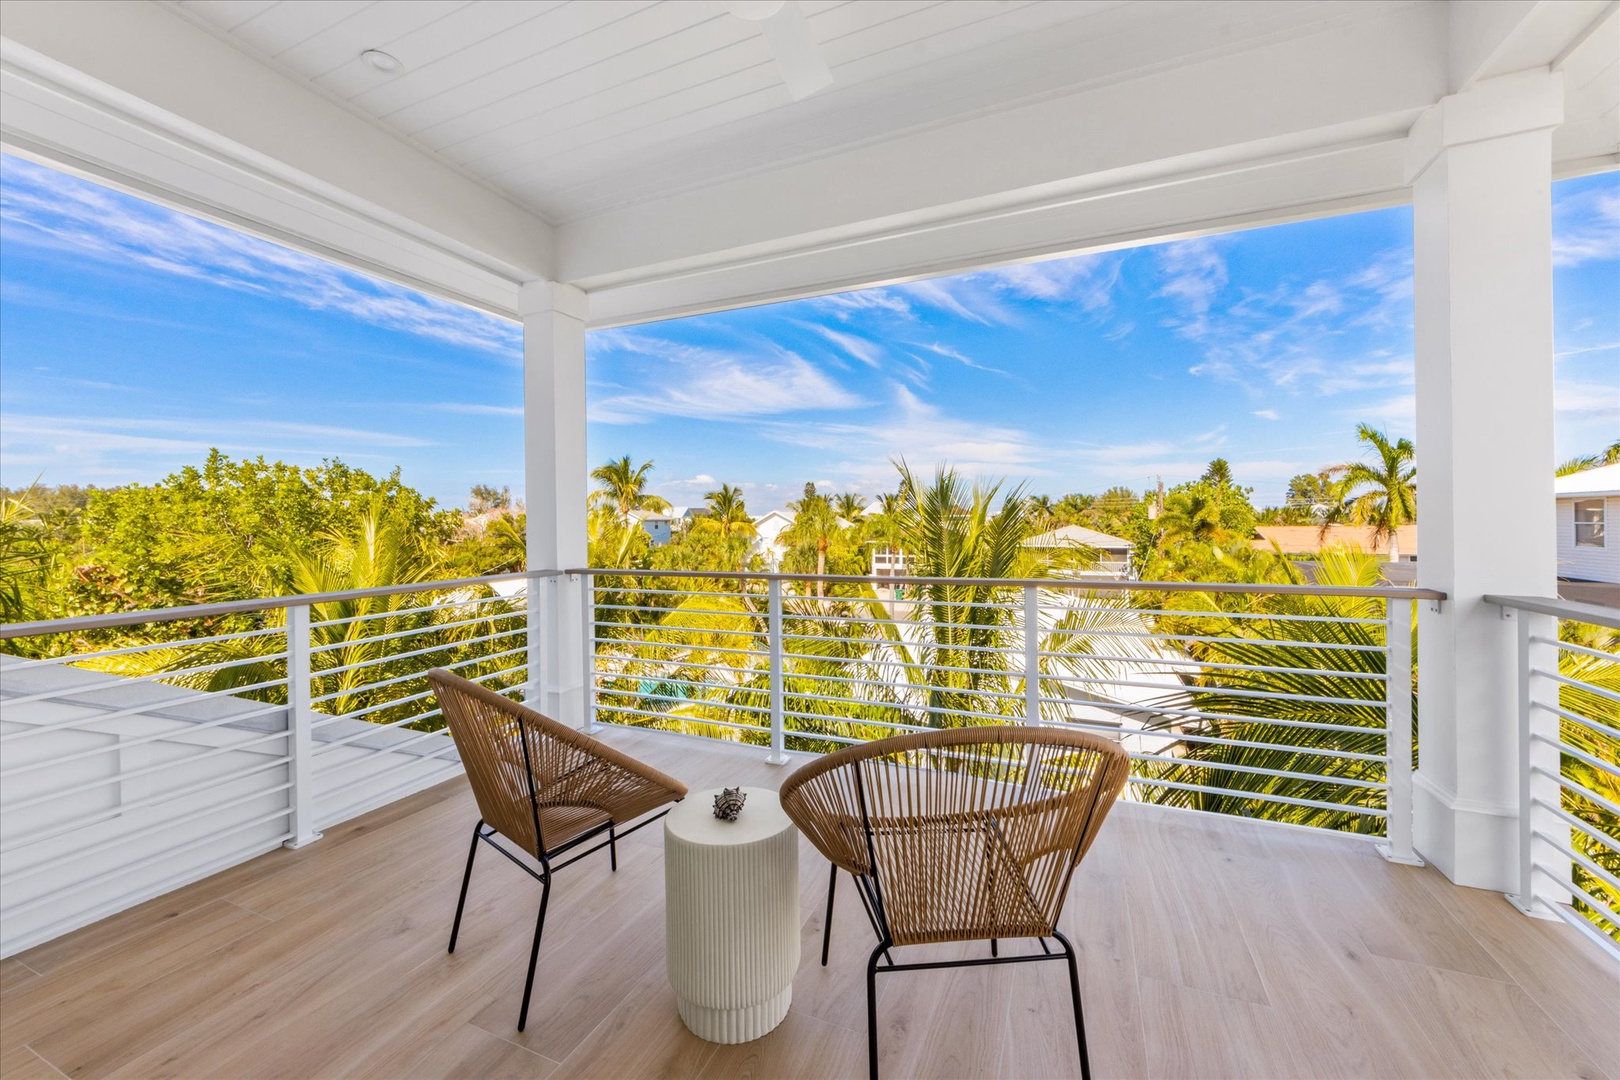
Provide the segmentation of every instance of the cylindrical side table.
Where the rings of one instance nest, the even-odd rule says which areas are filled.
[[[772,790],[745,787],[746,803],[737,821],[729,822],[713,817],[713,799],[719,789],[692,792],[665,817],[666,921],[667,972],[684,1023],[696,1036],[717,1043],[742,1043],[762,1037],[783,1021],[791,1002],[792,982],[800,961],[800,925],[798,895],[798,833]]]

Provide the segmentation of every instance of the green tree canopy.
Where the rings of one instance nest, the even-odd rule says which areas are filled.
[[[236,461],[214,449],[201,467],[188,466],[155,484],[92,491],[83,517],[82,540],[89,562],[74,569],[70,585],[79,609],[114,610],[288,594],[298,589],[294,571],[300,556],[310,551],[314,537],[356,536],[363,518],[373,515],[379,528],[418,538],[425,547],[447,543],[459,520],[459,513],[436,509],[434,501],[402,483],[397,469],[382,480],[333,458],[312,469],[258,458]]]

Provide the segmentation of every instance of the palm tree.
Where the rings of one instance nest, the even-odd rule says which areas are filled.
[[[705,497],[709,504],[709,513],[700,518],[696,527],[703,531],[717,533],[729,547],[735,546],[734,569],[742,569],[748,553],[746,541],[756,537],[757,531],[752,517],[748,512],[740,489],[723,483],[719,490],[708,492]]]
[[[621,518],[628,518],[631,513],[638,510],[667,511],[670,503],[660,497],[646,492],[646,484],[654,463],[649,460],[637,467],[632,465],[631,457],[627,456],[610,461],[592,471],[590,476],[600,487],[591,497],[592,505],[613,507]]]
[[[1398,528],[1416,520],[1416,482],[1415,449],[1411,440],[1404,438],[1391,442],[1384,433],[1362,422],[1357,429],[1357,439],[1373,448],[1378,459],[1375,463],[1349,462],[1331,469],[1338,477],[1335,490],[1338,506],[1323,520],[1323,534],[1336,518],[1373,526],[1373,544],[1389,543],[1389,561],[1399,559]]]
[[[1195,737],[1139,766],[1144,801],[1350,831],[1372,831],[1383,810],[1384,639],[1383,600],[1360,596],[1254,596],[1240,618],[1227,615],[1220,594],[1183,593],[1178,595],[1178,608],[1209,611],[1209,616],[1159,616],[1157,632],[1187,635],[1190,657],[1207,665],[1194,679],[1193,707],[1222,717],[1191,724],[1183,717],[1174,722],[1176,732]],[[1326,586],[1375,586],[1381,582],[1377,558],[1340,548],[1321,553],[1316,583]],[[1415,687],[1415,667],[1403,675]]]
[[[1225,537],[1226,532],[1221,513],[1223,504],[1217,493],[1207,485],[1199,484],[1188,489],[1174,492],[1167,498],[1164,511],[1157,519],[1164,543],[1194,542],[1215,544]]]
[[[833,506],[836,514],[847,522],[856,523],[861,519],[867,506],[867,500],[857,493],[847,492],[836,497],[833,501]]]
[[[828,552],[842,536],[843,528],[831,503],[826,496],[818,493],[814,483],[806,483],[802,499],[788,506],[794,513],[794,522],[781,534],[790,548],[790,557],[796,554],[814,552],[817,575],[825,575]],[[825,583],[817,580],[817,597],[825,597]]]
[[[1057,508],[1050,496],[1044,495],[1036,495],[1027,497],[1028,512],[1034,526],[1039,531],[1050,531],[1057,523]]]
[[[1616,440],[1600,453],[1573,458],[1559,465],[1555,475],[1565,476],[1604,466],[1620,463],[1620,440]]]

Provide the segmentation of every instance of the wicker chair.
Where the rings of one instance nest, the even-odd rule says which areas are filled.
[[[1083,1078],[1090,1075],[1074,946],[1056,927],[1073,872],[1128,778],[1129,758],[1117,745],[1095,735],[1062,729],[990,726],[942,730],[902,736],[851,747],[801,767],[780,788],[784,810],[832,864],[825,935],[830,927],[838,870],[850,872],[878,939],[866,969],[870,1075],[878,1076],[875,981],[877,973],[1067,958]],[[958,961],[894,963],[892,947],[983,939],[991,941],[991,957]],[[1002,938],[1036,938],[1042,952],[1000,958],[997,943]],[[1050,950],[1048,937],[1061,943],[1062,954]]]
[[[489,844],[542,883],[542,893],[517,1028],[524,1031],[553,872],[607,846],[613,871],[617,869],[616,840],[662,817],[667,809],[621,831],[622,824],[684,798],[687,788],[674,779],[587,736],[477,684],[439,669],[428,674],[463,763],[481,815],[474,829],[449,942],[449,952],[454,953],[479,840]],[[538,871],[493,840],[497,833],[540,864]],[[558,863],[553,860],[567,852],[570,857]]]

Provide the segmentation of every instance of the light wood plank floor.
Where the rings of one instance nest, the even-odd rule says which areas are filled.
[[[617,875],[600,855],[558,874],[527,1033],[514,1029],[538,885],[486,850],[476,870],[458,953],[446,956],[445,942],[475,807],[459,779],[339,827],[306,849],[274,853],[0,963],[0,1072],[6,1080],[54,1077],[857,1077],[865,1076],[864,966],[871,934],[845,880],[829,968],[818,966],[826,865],[806,844],[801,861],[803,959],[788,1020],[768,1037],[745,1046],[715,1047],[684,1031],[664,976],[661,833],[651,827],[624,843]],[[1356,841],[1121,803],[1076,878],[1063,927],[1079,946],[1092,1056],[1097,1077],[1620,1077],[1620,971],[1565,926],[1522,918],[1500,896],[1451,886],[1436,871],[1388,865]],[[1061,963],[880,977],[880,1039],[885,1077],[1059,1077],[1079,1074]],[[622,730],[609,741],[700,788],[740,782],[776,787],[787,771],[761,762],[760,751]]]

